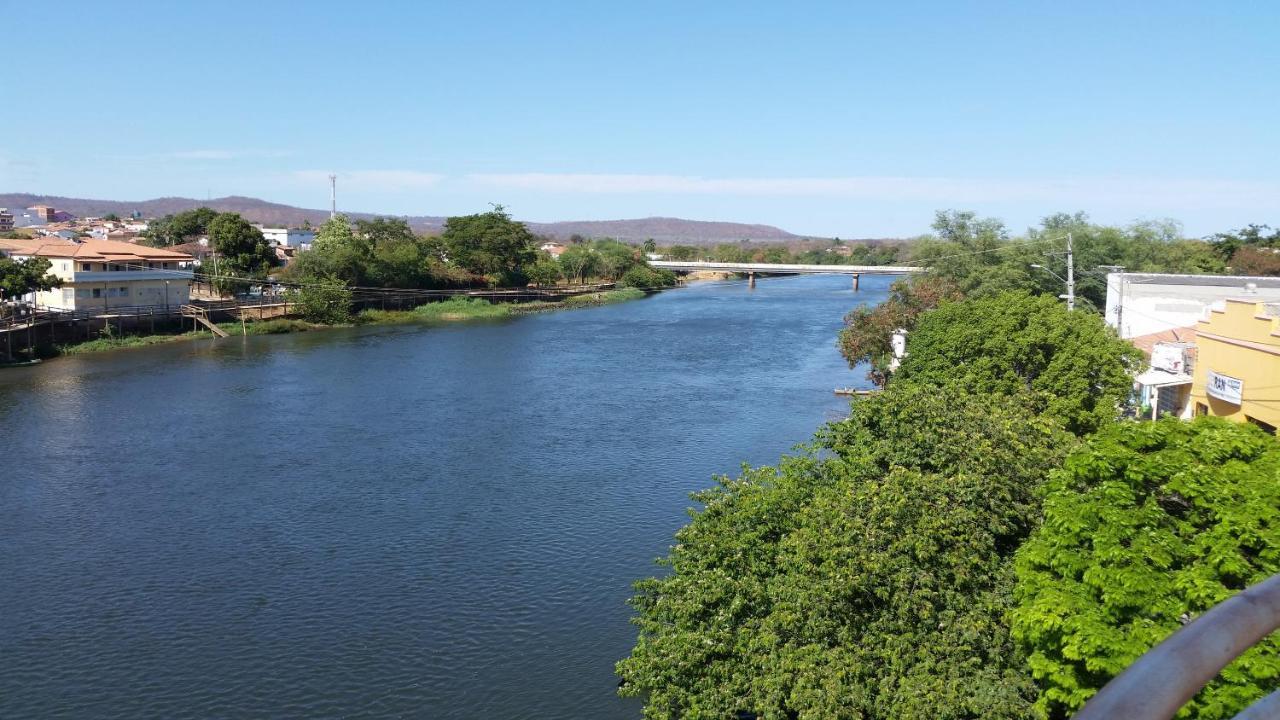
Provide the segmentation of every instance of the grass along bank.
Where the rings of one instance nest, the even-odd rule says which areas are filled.
[[[562,301],[521,303],[494,303],[478,298],[454,297],[445,301],[428,303],[411,310],[401,311],[365,310],[355,317],[355,324],[448,323],[465,321],[503,319],[517,315],[564,309],[571,309],[618,303],[643,298],[648,293],[634,288],[624,288],[569,297]],[[206,330],[188,331],[147,335],[110,335],[83,342],[58,345],[54,348],[54,356],[79,355],[114,350],[146,347],[179,341],[212,338],[212,333]],[[271,320],[218,323],[219,327],[232,336],[284,334],[351,326],[318,324],[296,319],[275,319]]]
[[[412,310],[401,311],[365,310],[358,315],[355,321],[359,324],[385,324],[423,322],[450,322],[501,319],[517,315],[556,310],[580,308],[621,302],[643,298],[648,293],[634,288],[625,288],[573,296],[560,301],[537,301],[525,303],[495,303],[479,298],[455,297],[445,301],[428,303]]]
[[[60,356],[85,354],[113,350],[153,346],[177,341],[212,338],[213,334],[207,330],[189,331],[147,335],[110,335],[83,342],[56,345],[54,355]],[[295,319],[277,319],[261,321],[251,321],[243,324],[232,322],[219,324],[220,328],[233,336],[244,335],[263,335],[282,334],[320,329],[326,326],[316,325]]]

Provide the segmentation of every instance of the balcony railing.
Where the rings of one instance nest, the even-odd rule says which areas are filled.
[[[1075,720],[1168,720],[1227,665],[1244,652],[1280,627],[1280,573],[1263,582],[1248,588],[1211,609],[1142,656],[1095,695],[1075,716]],[[1260,699],[1236,716],[1234,720],[1254,720],[1280,717],[1280,690]]]

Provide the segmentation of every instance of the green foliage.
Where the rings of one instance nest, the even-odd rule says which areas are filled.
[[[925,277],[917,279],[896,281],[891,287],[889,297],[876,306],[860,305],[844,317],[845,326],[839,334],[837,345],[851,368],[866,361],[871,365],[866,376],[881,387],[888,379],[888,365],[892,358],[891,335],[897,329],[911,330],[921,314],[936,307],[945,301],[958,299],[958,291],[946,281],[935,277]]]
[[[441,320],[450,321],[474,319],[495,319],[509,317],[511,308],[505,304],[495,304],[481,298],[452,297],[445,301],[428,303],[412,310],[412,314],[419,320]]]
[[[513,220],[501,205],[486,213],[448,218],[440,240],[444,254],[450,262],[474,274],[495,277],[513,273],[536,259],[536,251],[533,246],[534,237],[523,223]]]
[[[558,259],[561,266],[564,277],[571,282],[580,284],[588,277],[595,274],[597,266],[597,257],[590,245],[585,243],[568,246]]]
[[[1044,690],[1038,705],[1053,718],[1068,717],[1113,676],[1197,615],[1280,570],[1280,443],[1254,427],[1203,417],[1190,423],[1169,419],[1148,423],[1123,423],[1101,430],[1051,475],[1044,504],[1044,524],[1017,553],[1017,606],[1011,617],[1014,636],[1026,648],[1033,673]],[[1280,673],[1280,640],[1273,634],[1229,665],[1179,713],[1179,717],[1213,720],[1231,717],[1273,688]]]
[[[750,469],[694,497],[704,507],[682,531],[664,564],[671,572],[637,584],[638,641],[630,656],[618,663],[623,695],[646,696],[646,718],[725,718],[744,711],[770,718],[1024,718],[1034,716],[1035,687],[1001,617],[1013,590],[1012,553],[1037,520],[1036,487],[1068,443],[1050,422],[1035,417],[1008,398],[989,399],[947,389],[891,386],[883,395],[854,402],[852,416],[823,430],[810,454],[783,459],[779,467]]]
[[[33,257],[23,260],[16,260],[0,255],[0,298],[14,298],[33,292],[53,289],[60,286],[60,280],[48,272],[51,266],[50,260],[42,257]]]
[[[1268,225],[1250,224],[1244,228],[1228,232],[1216,234],[1208,238],[1213,248],[1223,260],[1233,261],[1236,254],[1241,248],[1280,248],[1280,229],[1272,230]]]
[[[564,299],[563,304],[567,307],[580,307],[594,305],[605,305],[645,298],[645,292],[632,288],[623,288],[621,289],[571,296]]]
[[[541,286],[551,286],[557,284],[563,276],[561,265],[556,259],[544,255],[531,265],[527,266],[525,270],[531,283]]]
[[[674,287],[677,281],[675,273],[664,268],[653,268],[644,263],[643,265],[636,265],[624,272],[618,280],[618,285],[622,287],[631,287],[645,289]]]
[[[244,292],[250,284],[249,280],[264,280],[269,270],[277,264],[276,255],[259,230],[236,213],[223,213],[215,216],[208,224],[209,247],[218,255],[201,269],[211,270],[210,282],[220,290],[226,292]]]
[[[998,393],[1022,396],[1032,407],[1063,423],[1070,431],[1084,435],[1117,417],[1120,403],[1130,393],[1132,378],[1145,358],[1138,349],[1117,337],[1098,315],[1086,312],[1070,312],[1054,297],[1007,293],[996,296],[948,303],[922,315],[908,339],[908,354],[892,381],[956,385],[976,394]]]
[[[184,243],[197,236],[206,234],[210,225],[220,213],[208,207],[201,207],[171,215],[151,222],[143,236],[148,244],[161,247]]]
[[[112,212],[104,215],[100,218],[104,221],[113,222],[119,222],[121,218],[116,213]]]
[[[343,324],[351,321],[352,292],[340,282],[332,280],[325,282],[314,282],[299,289],[295,300],[299,313],[306,322],[325,324]]]

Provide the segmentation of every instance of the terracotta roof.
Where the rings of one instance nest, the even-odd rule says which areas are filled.
[[[154,248],[139,244],[94,238],[81,238],[76,241],[47,236],[33,239],[0,239],[0,249],[19,254],[61,258],[73,258],[87,261],[127,263],[141,261],[191,261],[191,255],[162,248]]]
[[[1194,343],[1196,338],[1196,330],[1195,326],[1176,328],[1130,338],[1130,342],[1141,350],[1150,358],[1155,344],[1169,342],[1181,342]]]

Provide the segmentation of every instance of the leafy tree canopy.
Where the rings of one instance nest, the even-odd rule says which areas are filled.
[[[503,207],[499,205],[486,213],[448,218],[440,238],[443,251],[449,261],[474,274],[496,277],[513,274],[537,258],[533,244],[534,236],[523,223],[513,220]]]
[[[170,246],[186,242],[195,237],[208,234],[210,225],[220,213],[208,207],[201,207],[185,211],[151,222],[144,236],[154,246]]]
[[[1012,632],[1029,654],[1030,667],[1044,689],[1038,706],[1052,718],[1067,718],[1116,674],[1197,615],[1280,570],[1280,443],[1256,428],[1210,417],[1188,423],[1171,418],[1149,423],[1118,423],[1093,436],[1050,477],[1044,504],[1044,524],[1017,553],[1017,607],[1012,616]],[[1231,717],[1273,688],[1280,673],[1280,640],[1273,634],[1226,667],[1178,716],[1208,720]]]
[[[48,272],[51,266],[50,260],[42,257],[33,257],[23,260],[16,260],[0,255],[0,297],[9,298],[19,297],[32,292],[48,290],[61,286],[59,279]]]
[[[224,291],[243,291],[249,284],[245,279],[262,280],[277,262],[275,253],[258,229],[236,213],[217,214],[209,223],[208,230],[210,248],[218,255],[217,260],[212,264],[213,274],[212,281],[215,286]]]
[[[784,459],[778,468],[745,469],[742,476],[694,496],[702,505],[665,560],[669,574],[636,584],[639,638],[631,656],[619,663],[623,695],[645,696],[647,718],[723,718],[742,711],[777,718],[1024,718],[1033,714],[1034,686],[1000,616],[1012,593],[1012,553],[1037,520],[1036,486],[1069,443],[1050,421],[1036,417],[1010,399],[978,397],[955,390],[903,386],[853,404],[853,416],[822,431],[812,454]]]
[[[1117,337],[1098,315],[1069,311],[1054,297],[1007,293],[995,296],[947,303],[921,316],[907,343],[907,355],[892,382],[914,382],[939,385],[954,384],[982,396],[993,392],[1020,396],[1077,434],[1091,432],[1116,417],[1119,405],[1131,390],[1132,378],[1144,358],[1138,349]]]

